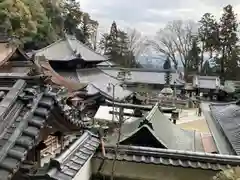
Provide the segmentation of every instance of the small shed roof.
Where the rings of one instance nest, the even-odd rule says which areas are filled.
[[[112,112],[113,111],[113,107],[109,106],[100,106],[97,112],[94,117],[95,120],[104,121],[110,121],[108,122],[112,121],[113,114],[109,112]],[[125,123],[129,123],[138,119],[137,117],[129,116],[126,115],[125,117],[124,115],[124,119],[126,119]],[[134,110],[132,109],[124,109],[124,113],[130,114],[132,115],[134,114]],[[118,122],[119,120],[119,116],[118,114],[114,114],[114,122]],[[119,108],[115,107],[114,110],[114,112],[119,112]]]
[[[193,82],[193,86],[196,87],[202,88],[203,89],[216,89],[220,88],[220,80],[218,76],[194,76]]]

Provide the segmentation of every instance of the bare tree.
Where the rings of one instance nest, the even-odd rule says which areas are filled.
[[[141,33],[135,29],[129,29],[131,28],[127,29],[128,43],[128,47],[129,51],[133,52],[134,56],[137,57],[144,51],[145,47],[145,45],[146,37],[143,37]]]
[[[177,69],[178,65],[177,57],[179,57],[184,68],[185,70],[188,63],[188,54],[191,48],[192,42],[192,37],[195,34],[197,26],[195,22],[191,21],[190,21],[174,20],[176,21],[169,22],[164,28],[159,30],[153,40],[148,40],[148,45],[150,45],[158,52],[162,54],[164,54],[170,58],[174,64]]]

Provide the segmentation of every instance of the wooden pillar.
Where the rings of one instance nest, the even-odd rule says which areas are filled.
[[[35,162],[37,162],[37,167],[41,167],[41,153],[40,155],[41,150],[36,148],[35,151]]]
[[[34,154],[35,158],[34,161],[37,162],[37,166],[40,167],[41,167],[41,150],[45,149],[46,147],[45,143],[42,141],[34,148],[33,147],[34,151],[35,156]]]
[[[61,132],[60,139],[61,153],[64,149],[64,136]]]

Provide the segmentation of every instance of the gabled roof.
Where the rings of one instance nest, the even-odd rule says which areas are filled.
[[[164,85],[165,83],[165,72],[168,70],[158,70],[139,68],[121,68],[122,69],[129,71],[131,74],[131,75],[130,79],[126,80],[127,83],[134,83],[153,84],[159,84]],[[176,85],[181,85],[183,86],[185,82],[180,74],[172,70],[170,71],[172,76],[170,84],[174,86],[174,82],[176,82]],[[120,69],[120,68],[113,68],[115,67],[108,68],[110,67],[99,67],[103,72],[111,76],[116,78]]]
[[[68,35],[63,39],[61,39],[50,45],[46,47],[39,50],[35,51],[35,56],[45,56],[45,58],[51,61],[67,61],[75,59],[82,59],[85,61],[93,62],[97,61],[102,62],[100,61],[105,61],[108,59],[107,58],[99,54],[78,40],[77,40],[75,36]]]
[[[138,120],[133,122],[129,124],[124,124],[122,128],[122,135],[120,143],[126,145],[130,143],[136,143],[141,146],[146,146],[146,144],[141,144],[145,138],[146,142],[148,138],[146,135],[140,142],[141,138],[140,134],[144,132],[144,136],[147,133],[152,140],[153,143],[153,138],[155,139],[155,144],[147,144],[151,147],[156,147],[158,148],[162,146],[163,148],[179,150],[198,151],[204,151],[203,146],[201,139],[200,133],[194,131],[190,131],[184,130],[174,124],[165,116],[161,112],[158,107],[158,104],[156,104],[153,109],[152,109],[144,120]],[[110,144],[116,143],[116,137],[112,137],[110,140]]]
[[[57,157],[51,160],[50,163],[44,165],[44,167],[40,168],[36,174],[31,177],[31,179],[33,179],[38,180],[36,179],[47,180],[49,179],[54,180],[72,180],[90,158],[93,156],[100,143],[99,137],[95,135],[88,131],[86,131],[82,136],[77,139]]]
[[[14,53],[18,51],[24,58],[25,56],[25,59],[28,59],[27,55],[20,49],[16,46],[12,45],[8,42],[5,42],[1,43],[0,41],[0,66],[1,66],[7,62],[13,55]]]
[[[116,101],[120,101],[123,100],[128,97],[132,94],[132,92],[123,88],[120,81],[106,74],[99,69],[97,68],[93,68],[89,69],[81,69],[77,70],[78,78],[81,83],[88,83],[89,85],[87,88],[88,92],[91,94],[93,94],[99,92],[104,96],[110,99],[113,99],[113,88],[111,84],[111,89],[108,89],[108,84],[110,83],[112,84],[115,85],[115,93],[114,97]]]
[[[229,148],[233,150],[235,154],[240,155],[240,135],[240,107],[238,104],[234,103],[222,103],[220,104],[211,104],[210,107],[211,113],[217,127],[218,127],[218,131],[222,132],[224,136],[224,139],[221,140],[224,141],[224,140],[228,142]]]
[[[238,156],[223,155],[195,152],[175,150],[155,148],[120,145],[118,149],[117,160],[120,161],[151,164],[154,165],[162,165],[178,167],[189,168],[208,170],[221,171],[221,170],[239,166],[240,164],[240,157]],[[105,147],[105,160],[115,160],[115,146],[107,145]],[[97,154],[96,152],[95,158],[99,159],[98,158],[102,159],[101,148]],[[110,162],[105,162],[108,163]],[[104,164],[103,167],[104,169]]]

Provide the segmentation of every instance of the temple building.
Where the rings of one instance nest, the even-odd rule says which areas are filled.
[[[164,180],[175,179],[181,180],[192,179],[196,180],[211,179],[218,171],[240,166],[239,147],[239,129],[238,122],[239,102],[232,103],[210,104],[207,121],[210,131],[205,133],[194,130],[186,130],[177,125],[172,118],[165,116],[163,108],[158,102],[153,106],[139,105],[135,102],[134,87],[144,84],[160,92],[165,84],[164,71],[157,71],[142,69],[126,69],[117,67],[103,56],[93,51],[70,35],[34,53],[34,57],[30,58],[19,48],[12,45],[6,40],[0,42],[1,55],[0,68],[0,179],[27,180],[96,180],[111,179],[111,175],[117,180],[156,180],[160,178]],[[169,85],[173,94],[185,86],[181,73],[171,72],[172,78]],[[210,80],[211,87],[204,85],[206,78],[199,79],[197,84],[197,88],[218,90],[217,81]],[[115,126],[110,126],[111,123],[104,123],[113,121]],[[101,114],[107,114],[107,118],[103,118]],[[100,121],[104,121],[101,125]]]
[[[43,56],[48,60],[49,60],[51,66],[56,70],[70,70],[78,68],[85,68],[96,67],[97,64],[103,62],[107,60],[107,57],[101,55],[97,53],[93,50],[88,47],[78,40],[77,40],[75,36],[70,35],[66,35],[64,39],[61,39],[46,47],[42,49],[35,51],[34,54],[36,56]]]

